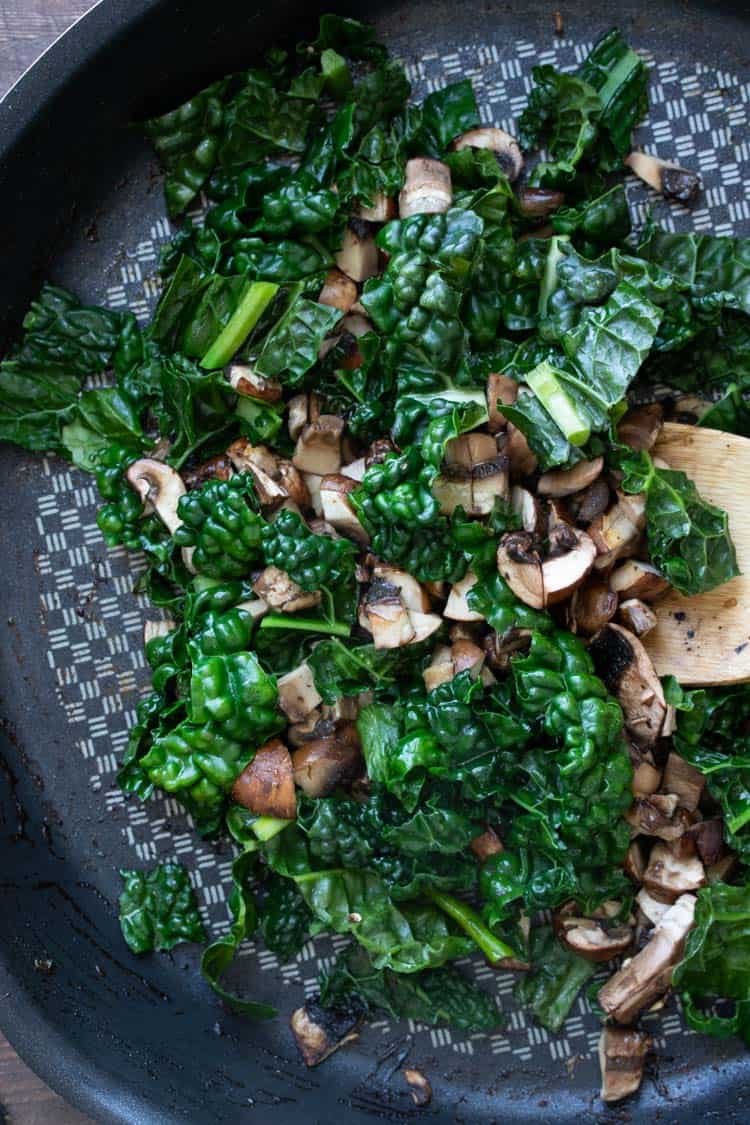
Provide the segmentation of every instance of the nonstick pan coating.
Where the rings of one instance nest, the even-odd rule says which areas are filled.
[[[272,956],[249,949],[239,965],[249,991],[280,1004],[282,1015],[274,1023],[252,1024],[224,1011],[201,980],[192,946],[138,960],[123,945],[116,916],[118,869],[172,857],[191,866],[205,918],[215,928],[225,926],[230,847],[198,842],[174,801],[125,802],[113,777],[139,691],[147,681],[139,639],[146,608],[129,593],[139,564],[105,548],[94,522],[96,499],[89,480],[62,463],[0,450],[4,582],[0,583],[0,713],[0,841],[3,895],[0,916],[0,1024],[15,1046],[43,1078],[98,1121],[139,1125],[267,1120],[273,1123],[405,1121],[420,1116],[434,1122],[584,1122],[613,1117],[637,1121],[745,1120],[750,1058],[738,1042],[687,1035],[675,1006],[648,1019],[659,1057],[637,1101],[610,1112],[597,1100],[596,1021],[580,1001],[560,1036],[548,1036],[512,1004],[512,980],[478,964],[468,969],[499,992],[509,1020],[495,1036],[469,1036],[380,1021],[320,1070],[308,1071],[298,1057],[287,1027],[288,1014],[313,987],[318,967],[338,945],[323,938],[281,971]],[[739,7],[689,3],[578,3],[563,13],[566,31],[559,37],[547,3],[390,3],[365,9],[332,5],[136,0],[102,0],[19,84],[0,107],[0,205],[3,268],[0,272],[0,337],[12,338],[25,305],[43,278],[66,284],[87,298],[146,314],[154,299],[157,247],[167,236],[157,165],[129,121],[169,107],[210,79],[249,63],[274,41],[293,43],[313,31],[319,10],[338,9],[373,19],[386,42],[406,62],[419,93],[464,76],[472,76],[486,118],[509,128],[524,102],[531,68],[538,61],[573,65],[596,36],[616,22],[653,63],[650,119],[638,139],[702,172],[706,188],[693,213],[657,203],[660,218],[680,228],[750,235],[746,180],[750,173],[748,25]],[[429,1108],[416,1110],[398,1068],[405,1057],[429,1076],[435,1094]],[[630,199],[643,219],[647,196],[633,184]]]

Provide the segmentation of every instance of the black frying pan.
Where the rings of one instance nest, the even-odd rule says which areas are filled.
[[[117,869],[171,856],[192,864],[208,919],[223,923],[228,846],[197,845],[175,803],[126,804],[114,787],[114,767],[145,675],[140,654],[141,608],[129,593],[133,569],[123,555],[108,555],[93,524],[95,500],[85,477],[6,448],[0,454],[0,518],[4,581],[0,582],[1,797],[0,1023],[13,1044],[45,1080],[98,1121],[159,1125],[174,1123],[391,1121],[568,1122],[607,1118],[688,1122],[749,1119],[744,1102],[750,1059],[738,1043],[686,1036],[675,1008],[650,1019],[660,1061],[627,1111],[605,1111],[597,1100],[596,1021],[580,1003],[561,1035],[550,1039],[521,1014],[491,1039],[382,1023],[365,1030],[359,1043],[312,1073],[299,1060],[286,1025],[289,1013],[313,987],[319,961],[333,952],[330,942],[317,943],[281,974],[269,955],[244,957],[241,972],[254,995],[280,1004],[282,1016],[271,1024],[252,1024],[223,1011],[200,978],[192,947],[139,960],[127,952],[116,920]],[[0,105],[0,341],[14,334],[22,310],[44,277],[69,285],[87,298],[147,309],[157,244],[166,234],[157,165],[129,121],[172,106],[207,81],[243,65],[276,40],[291,44],[313,31],[319,8],[312,4],[185,0],[104,0],[44,56]],[[701,167],[707,188],[695,214],[669,212],[670,221],[750,234],[744,179],[750,172],[747,81],[750,76],[750,26],[746,5],[588,0],[564,10],[566,40],[555,38],[551,0],[394,3],[366,8],[325,4],[376,20],[381,34],[429,86],[471,73],[481,101],[507,127],[524,101],[524,79],[541,51],[563,63],[615,21],[659,63],[650,130],[641,135],[664,154]],[[415,1109],[398,1068],[404,1057],[429,1075],[435,1095],[427,1110]],[[497,981],[505,1008],[513,1011],[509,979]]]

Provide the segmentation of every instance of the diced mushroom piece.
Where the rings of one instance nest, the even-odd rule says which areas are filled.
[[[419,1107],[425,1107],[430,1103],[432,1096],[432,1090],[431,1085],[427,1077],[420,1071],[414,1068],[405,1068],[403,1072],[405,1080],[410,1088],[412,1099],[415,1105]]]
[[[280,677],[277,682],[280,709],[284,712],[291,723],[298,723],[303,721],[307,715],[322,703],[322,698],[317,690],[310,666],[305,662],[286,674]]]
[[[631,598],[620,603],[618,611],[618,617],[623,626],[638,637],[644,636],[657,625],[657,617],[653,610],[644,602],[636,598]]]
[[[565,197],[561,191],[536,187],[522,186],[517,192],[518,205],[522,214],[530,218],[545,218],[564,205]]]
[[[260,620],[269,610],[269,604],[263,599],[259,597],[238,603],[235,608],[246,613],[255,621]]]
[[[569,470],[560,469],[548,471],[540,477],[537,486],[537,490],[540,495],[554,497],[565,497],[578,492],[590,486],[599,476],[603,467],[603,457],[600,456],[590,461],[582,461]]]
[[[126,471],[126,479],[138,494],[144,505],[149,504],[172,534],[183,522],[178,514],[178,502],[186,492],[185,484],[176,470],[164,463],[150,458],[143,458],[132,463]]]
[[[643,1010],[668,989],[673,968],[682,955],[686,937],[693,924],[696,899],[693,894],[684,894],[665,913],[654,929],[652,937],[644,948],[638,953],[605,984],[598,994],[598,1000],[604,1011],[618,1023],[628,1024]]]
[[[610,488],[604,477],[600,477],[587,488],[569,498],[568,503],[572,518],[579,524],[590,524],[603,515],[609,505],[610,499]]]
[[[292,768],[292,760],[287,748],[280,739],[275,738],[259,748],[253,759],[234,782],[231,793],[233,800],[258,815],[290,820],[296,818],[296,800]]]
[[[315,709],[301,722],[290,725],[287,730],[286,737],[293,747],[298,748],[310,742],[324,738],[334,737],[335,731],[335,721],[323,718],[321,709]]]
[[[439,615],[431,613],[422,613],[415,611],[409,611],[410,620],[414,631],[414,635],[410,643],[417,644],[426,639],[437,631],[442,626],[442,620]]]
[[[305,425],[299,433],[292,462],[302,472],[315,474],[321,476],[338,473],[341,463],[341,440],[345,422],[337,416],[321,414],[318,419]]]
[[[538,464],[538,459],[531,449],[524,434],[511,423],[507,424],[507,443],[505,449],[509,459],[510,468],[513,479],[521,479],[534,473]]]
[[[398,590],[402,602],[409,612],[429,613],[431,609],[431,603],[428,595],[417,580],[407,572],[377,561],[373,568],[373,578],[389,584]]]
[[[613,619],[618,607],[617,596],[609,588],[605,582],[593,580],[575,590],[571,599],[568,617],[573,632],[593,635]]]
[[[626,727],[639,746],[652,746],[659,736],[666,713],[666,704],[661,683],[642,643],[634,634],[611,622],[595,636],[589,649],[598,673],[612,693],[616,695],[623,709]]]
[[[645,498],[643,494],[629,495],[619,492],[617,503],[589,526],[589,533],[596,544],[598,556],[594,565],[599,569],[606,569],[621,557],[634,553],[637,548],[646,525]]]
[[[431,662],[422,673],[426,691],[430,692],[440,685],[451,681],[455,674],[451,650],[450,646],[440,645],[434,650]]]
[[[151,640],[167,636],[176,629],[177,625],[173,619],[163,619],[161,620],[148,620],[144,623],[143,640],[144,645],[148,645]]]
[[[447,211],[452,206],[453,198],[450,169],[443,163],[435,159],[424,157],[416,157],[407,161],[405,171],[405,184],[399,195],[399,214],[402,219],[415,214],[440,213]]]
[[[646,888],[642,887],[634,898],[639,908],[649,922],[654,925],[661,921],[664,915],[671,907],[673,901],[664,902],[653,896]]]
[[[511,182],[517,179],[523,168],[523,158],[519,144],[515,138],[503,130],[493,127],[481,127],[470,130],[456,138],[452,143],[452,148],[458,152],[466,148],[485,149],[492,151],[496,156],[502,170]]]
[[[705,777],[702,772],[675,752],[671,752],[668,756],[664,772],[663,787],[666,792],[676,794],[682,807],[691,811],[697,808],[705,786]]]
[[[308,1001],[306,1005],[294,1011],[290,1019],[290,1025],[295,1041],[305,1063],[309,1067],[313,1067],[322,1062],[338,1049],[358,1038],[357,1028],[361,1022],[361,1014],[355,1013],[351,1006],[341,1007],[323,1007],[316,1001]]]
[[[645,1059],[651,1045],[651,1038],[644,1032],[630,1028],[604,1027],[599,1042],[599,1058],[601,1074],[601,1085],[600,1094],[601,1100],[607,1103],[617,1102],[638,1091],[642,1081]]]
[[[633,766],[632,793],[637,797],[648,797],[657,792],[661,784],[662,778],[661,771],[656,768],[651,752],[642,750],[632,745],[630,752],[631,762]],[[672,809],[669,814],[670,820],[675,810]]]
[[[730,852],[720,858],[715,864],[707,868],[706,873],[708,885],[712,885],[718,882],[727,882],[735,873],[739,863],[738,856],[734,853]]]
[[[485,657],[483,650],[471,640],[464,638],[454,640],[452,647],[452,658],[456,676],[467,670],[472,673],[473,678],[477,678],[481,672]]]
[[[477,465],[485,461],[491,460],[497,456],[497,444],[495,439],[491,434],[477,433],[465,433],[447,442],[445,452],[445,463],[451,466],[456,465],[471,470]]]
[[[320,519],[323,515],[323,510],[321,494],[321,486],[324,478],[321,475],[312,473],[303,473],[303,478],[310,497],[310,505],[312,509]]]
[[[280,383],[273,379],[269,379],[258,373],[250,365],[240,364],[231,364],[227,369],[227,378],[234,391],[239,395],[252,398],[269,403],[275,403],[280,401],[282,397],[282,389]]]
[[[432,492],[440,507],[440,512],[444,515],[451,515],[459,506],[469,513],[472,507],[472,470],[459,465],[444,465],[440,474],[432,481]]]
[[[691,839],[701,860],[706,868],[710,868],[720,860],[724,852],[723,822],[721,818],[716,817],[700,821],[686,829],[685,836]]]
[[[357,486],[357,482],[341,474],[329,474],[322,478],[320,486],[320,500],[324,519],[334,528],[342,534],[364,545],[369,544],[369,536],[359,520],[348,496]]]
[[[358,298],[358,291],[356,283],[348,276],[339,269],[334,268],[326,275],[323,286],[318,297],[318,303],[338,309],[346,314],[356,302]]]
[[[362,608],[367,627],[372,634],[375,647],[383,649],[400,647],[414,641],[415,631],[409,612],[403,604],[397,589],[384,583],[371,587],[368,595],[369,599]]]
[[[674,901],[682,894],[696,891],[706,883],[704,865],[697,856],[677,857],[666,843],[657,842],[652,849],[643,878],[644,886],[655,896]]]
[[[441,645],[435,649],[431,663],[423,672],[425,687],[428,692],[468,670],[474,679],[481,675],[486,654],[474,641],[459,637],[451,647]]]
[[[633,559],[628,559],[613,569],[609,578],[609,583],[614,592],[622,599],[636,598],[642,601],[648,602],[658,597],[669,589],[669,583],[652,564]]]
[[[305,427],[319,418],[320,414],[320,398],[314,393],[295,395],[287,404],[288,414],[288,431],[292,440],[296,441]]]
[[[331,737],[316,739],[308,742],[296,750],[292,756],[294,783],[310,796],[316,798],[328,796],[340,785],[353,780],[362,772],[363,762],[359,740],[354,725],[348,724]]]
[[[358,218],[374,223],[386,222],[396,217],[397,213],[397,206],[395,198],[382,192],[372,192],[371,197],[371,204],[365,204],[361,201],[357,203],[356,214]]]
[[[697,174],[674,163],[665,161],[653,155],[634,151],[625,158],[625,163],[637,177],[661,194],[684,203],[694,203],[700,189],[700,181]]]
[[[183,480],[188,491],[199,487],[207,481],[212,480],[225,481],[231,479],[234,471],[231,462],[225,454],[220,454],[188,470],[184,470],[182,474]]]
[[[363,457],[341,467],[341,474],[346,477],[359,483],[364,479],[366,468],[365,458]]]
[[[498,498],[505,501],[509,500],[508,459],[505,454],[499,454],[492,459],[481,462],[475,466],[472,472],[471,506],[470,514],[477,515],[487,515],[491,513]]]
[[[290,501],[302,508],[310,508],[312,504],[310,493],[304,477],[291,461],[280,457],[278,461],[277,476],[278,482],[285,491]]]
[[[463,579],[452,586],[443,614],[446,619],[463,622],[476,622],[484,620],[483,615],[470,608],[467,599],[468,593],[478,581],[477,575],[468,570]]]
[[[635,882],[639,884],[642,882],[642,877],[646,864],[646,860],[642,844],[640,839],[636,839],[632,840],[629,846],[623,864],[624,873]]]
[[[282,570],[274,566],[267,566],[253,584],[253,591],[270,606],[285,613],[291,613],[301,609],[313,607],[321,602],[321,591],[306,592]]]
[[[650,451],[655,444],[663,425],[663,409],[660,403],[651,403],[632,408],[624,416],[617,427],[617,434],[620,441],[637,451]]]
[[[363,219],[351,218],[345,229],[341,248],[335,255],[336,266],[346,276],[356,282],[363,282],[379,272],[378,251],[371,227]]]
[[[472,839],[470,846],[478,861],[482,863],[491,855],[501,854],[504,850],[503,843],[493,828],[489,827],[478,836]]]
[[[488,429],[492,435],[506,428],[507,422],[506,417],[498,407],[498,402],[507,405],[514,405],[518,394],[518,382],[510,376],[500,373],[491,373],[488,377],[486,393],[488,414]]]
[[[556,922],[556,930],[563,944],[580,956],[587,960],[598,963],[608,961],[624,953],[630,948],[634,937],[632,928],[627,925],[612,926],[608,928],[597,920],[592,918],[558,915]]]
[[[565,599],[581,584],[591,569],[596,554],[594,544],[585,532],[565,526],[572,545],[562,553],[549,555],[542,563],[527,533],[509,533],[501,539],[497,554],[498,571],[516,595],[533,608],[540,609]]]
[[[680,838],[688,826],[685,822],[684,815],[678,812],[676,795],[654,793],[643,796],[637,795],[633,804],[625,815],[625,819],[636,832],[648,836],[654,836],[667,841],[674,841]]]
[[[237,471],[251,473],[258,497],[262,506],[266,507],[279,504],[289,496],[288,492],[278,480],[278,458],[264,445],[253,446],[246,438],[239,438],[228,448],[227,453]]]
[[[521,519],[522,530],[531,535],[536,535],[541,533],[546,521],[546,517],[539,501],[529,490],[515,484],[511,490],[511,506],[513,510]]]

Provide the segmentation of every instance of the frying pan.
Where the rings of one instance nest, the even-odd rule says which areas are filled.
[[[145,1125],[269,1121],[273,1124],[429,1120],[433,1122],[587,1122],[607,1118],[690,1122],[749,1119],[743,1098],[750,1076],[750,1057],[738,1043],[688,1035],[675,1003],[646,1021],[656,1043],[658,1063],[627,1110],[605,1110],[596,1097],[598,1023],[581,998],[559,1036],[549,1036],[512,1003],[512,978],[473,962],[466,969],[497,993],[508,1015],[505,1027],[489,1037],[379,1020],[320,1070],[306,1070],[288,1032],[288,1013],[314,990],[318,968],[333,957],[341,940],[319,939],[281,969],[271,955],[248,945],[237,969],[249,992],[280,1005],[279,1020],[255,1025],[224,1011],[200,978],[195,947],[137,959],[123,945],[116,916],[118,869],[173,858],[189,865],[206,921],[216,934],[228,923],[225,895],[231,857],[229,845],[198,842],[178,805],[172,800],[126,801],[114,785],[116,763],[147,677],[140,649],[145,608],[130,592],[140,561],[106,550],[94,522],[96,499],[90,480],[57,461],[0,450],[0,526],[4,531],[0,595],[0,887],[0,1024],[17,1050],[49,1084],[98,1121]],[[0,105],[0,343],[12,339],[24,308],[44,277],[69,286],[86,298],[146,314],[154,300],[157,247],[168,235],[157,165],[130,122],[170,107],[207,82],[250,63],[268,45],[309,36],[317,21],[317,4],[191,0],[103,0],[33,67]],[[666,225],[750,234],[745,178],[750,170],[750,48],[745,5],[585,0],[564,12],[565,34],[556,36],[548,0],[391,2],[364,8],[326,3],[322,7],[374,19],[383,38],[406,63],[419,93],[464,76],[472,77],[485,118],[511,129],[538,61],[574,65],[594,38],[615,22],[653,63],[650,119],[636,139],[703,172],[705,190],[693,213],[659,204]],[[399,1068],[405,1059],[428,1075],[435,1093],[427,1109],[414,1108]],[[631,183],[632,203],[643,218],[647,197]]]

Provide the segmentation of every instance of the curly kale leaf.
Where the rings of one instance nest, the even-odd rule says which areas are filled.
[[[255,654],[250,652],[235,653],[200,657],[194,661],[190,688],[191,694],[191,720],[195,725],[212,724],[227,738],[261,744],[282,725],[276,706],[278,695],[275,680],[263,671]]]
[[[329,189],[317,187],[311,179],[303,175],[297,177],[263,197],[261,218],[255,223],[253,230],[269,235],[286,235],[295,231],[312,234],[322,231],[333,223],[339,207],[339,196]]]
[[[730,305],[750,315],[750,239],[716,236],[708,234],[676,233],[663,230],[652,223],[638,251],[644,258],[686,282],[698,298],[720,293],[726,295]]]
[[[550,926],[538,926],[532,930],[530,948],[533,969],[522,976],[515,988],[515,996],[522,1004],[531,1008],[537,1020],[550,1031],[559,1032],[582,987],[593,976],[596,966],[562,946]]]
[[[261,541],[262,519],[247,503],[254,495],[250,474],[241,474],[228,481],[211,480],[183,496],[178,505],[178,514],[183,522],[174,533],[174,541],[178,546],[194,548],[192,559],[195,569],[200,573],[219,578],[239,577],[248,573],[253,563],[261,560]]]
[[[560,73],[551,65],[533,67],[532,74],[535,83],[525,108],[519,120],[520,140],[523,147],[532,149],[540,146],[545,138],[553,163],[542,163],[536,167],[532,176],[533,183],[547,187],[565,186],[574,179],[577,167],[590,151],[597,137],[597,125],[602,112],[602,103],[595,89],[578,76]]]
[[[320,642],[314,647],[307,660],[313,674],[317,688],[325,703],[334,704],[339,697],[355,695],[361,692],[374,690],[379,693],[389,690],[395,690],[400,680],[416,673],[433,645],[430,640],[420,645],[411,644],[394,649],[378,649],[372,644],[353,645],[334,637]]]
[[[385,969],[375,969],[365,950],[353,944],[339,956],[331,971],[322,973],[320,979],[321,1001],[325,1007],[340,1002],[343,998],[355,996],[370,1010],[379,1009],[398,1019],[411,1019],[422,1024],[432,1025],[446,1023],[465,1031],[487,1031],[502,1024],[502,1017],[493,1000],[458,970],[448,967],[404,975]]]
[[[324,338],[330,334],[342,316],[341,311],[299,296],[293,301],[267,337],[256,364],[257,371],[264,376],[280,379],[291,388],[300,384],[306,374],[318,360],[318,354]]]
[[[299,952],[308,936],[312,919],[312,914],[294,882],[272,874],[265,884],[265,891],[259,918],[261,932],[267,948],[279,957],[282,962],[287,962]]]
[[[312,591],[346,582],[353,582],[356,548],[350,541],[343,539],[333,539],[328,536],[314,534],[294,511],[283,511],[272,522],[265,525],[262,531],[262,544],[267,565],[274,565],[283,570],[305,591]]]
[[[187,870],[178,864],[160,864],[150,871],[120,870],[125,885],[119,901],[120,924],[126,943],[135,954],[155,950],[168,950],[180,942],[197,942],[205,940],[205,933]]]
[[[631,231],[631,221],[624,185],[617,184],[606,192],[592,199],[587,199],[575,206],[562,208],[550,215],[551,224],[556,233],[571,236],[586,257],[598,257],[601,249],[618,245],[625,240]]]

